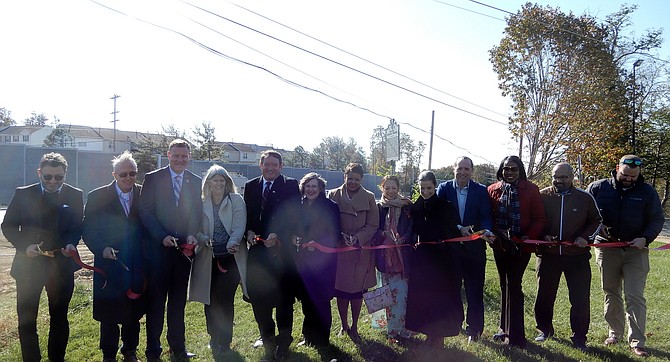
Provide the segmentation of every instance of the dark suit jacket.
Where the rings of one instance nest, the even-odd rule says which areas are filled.
[[[144,181],[139,200],[139,215],[143,225],[150,237],[145,240],[145,257],[153,262],[158,262],[169,256],[170,248],[163,247],[162,242],[167,235],[177,236],[179,244],[185,243],[188,235],[195,236],[200,229],[202,214],[201,187],[201,178],[185,169],[183,179],[179,206],[177,207],[173,189],[171,174],[168,165],[145,175]]]
[[[252,302],[263,301],[276,305],[280,297],[292,298],[294,291],[291,284],[298,278],[291,251],[295,252],[295,248],[291,246],[290,240],[291,232],[290,228],[291,210],[297,210],[293,205],[299,202],[300,194],[297,180],[281,175],[273,183],[271,191],[264,209],[262,204],[263,180],[260,176],[249,181],[245,185],[244,199],[247,209],[247,224],[246,231],[251,230],[264,239],[272,232],[277,233],[281,241],[278,252],[276,246],[269,249],[260,243],[250,247],[248,258],[247,275],[247,285],[249,296]]]
[[[460,225],[465,226],[473,225],[475,231],[484,229],[493,230],[491,207],[486,186],[471,180],[470,179],[468,187],[468,193],[465,207],[463,220],[460,220]],[[450,180],[441,183],[438,187],[437,192],[437,196],[452,202],[458,211],[459,204],[455,186],[455,180]]]
[[[127,297],[126,292],[131,287],[133,292],[141,293],[144,282],[144,274],[142,266],[142,227],[139,218],[139,201],[141,186],[134,185],[130,212],[127,217],[119,199],[114,181],[110,184],[91,191],[88,195],[85,211],[82,236],[84,242],[94,254],[94,265],[106,272],[106,278],[98,273],[94,273],[93,312],[94,319],[112,323],[123,323],[139,320],[142,314],[140,300],[133,300]],[[103,258],[103,252],[106,247],[111,247],[118,251],[117,258],[131,270],[124,269],[121,263],[115,260]]]
[[[43,241],[42,250],[53,250],[63,248],[68,244],[77,245],[81,237],[83,210],[83,191],[63,183],[56,205],[49,207],[43,199],[41,185],[37,184],[17,188],[14,196],[7,209],[2,225],[2,232],[9,242],[16,248],[16,252],[10,274],[16,279],[26,280],[33,273],[49,272],[53,262],[60,272],[70,273],[80,268],[72,259],[63,256],[59,251],[55,253],[53,259],[42,256],[31,258],[26,255],[25,250],[31,244],[38,244]]]

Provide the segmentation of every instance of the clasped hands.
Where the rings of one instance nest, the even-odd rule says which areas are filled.
[[[347,246],[354,246],[360,243],[356,235],[350,235],[345,233],[341,233],[342,236],[344,241]]]

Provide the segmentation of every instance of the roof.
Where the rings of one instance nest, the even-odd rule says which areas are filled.
[[[7,135],[31,134],[44,128],[49,126],[9,126],[4,128],[0,129],[0,134]]]

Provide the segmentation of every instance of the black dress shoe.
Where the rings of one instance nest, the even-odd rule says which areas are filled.
[[[648,357],[649,354],[648,353],[644,347],[632,347],[632,351],[636,356],[643,357]]]

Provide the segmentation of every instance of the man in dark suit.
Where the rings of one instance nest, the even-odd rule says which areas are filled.
[[[194,356],[185,349],[185,335],[184,312],[191,261],[183,252],[184,244],[197,244],[195,236],[201,227],[202,210],[201,191],[201,178],[186,170],[190,157],[190,146],[186,141],[178,139],[170,143],[168,151],[169,166],[154,171],[145,175],[139,203],[139,212],[140,218],[148,234],[144,249],[148,281],[147,300],[147,346],[146,355],[149,361],[159,360],[162,349],[160,342],[163,327],[165,311],[165,303],[167,298],[167,340],[170,347],[170,356],[172,360],[184,360]]]
[[[280,174],[283,166],[281,153],[269,150],[262,153],[259,165],[263,175],[248,181],[245,185],[244,199],[247,207],[247,240],[250,245],[247,268],[247,288],[267,358],[281,360],[287,357],[292,338],[293,308],[296,284],[299,280],[292,255],[290,239],[291,232],[288,228],[290,218],[291,202],[299,202],[300,194],[297,180]],[[276,307],[276,326],[279,333],[275,338],[275,322],[272,317],[272,309]]]
[[[144,277],[142,265],[142,227],[139,219],[138,204],[141,186],[136,185],[137,165],[131,154],[127,151],[112,160],[114,182],[89,192],[85,208],[82,239],[94,255],[94,265],[104,271],[106,275],[94,273],[93,292],[93,319],[100,321],[100,347],[103,353],[103,362],[112,362],[116,360],[120,335],[123,343],[121,350],[124,362],[137,362],[136,350],[139,343],[140,319],[143,313],[142,306]]]
[[[69,325],[67,314],[74,287],[73,272],[79,268],[75,262],[65,255],[75,249],[81,237],[83,209],[83,194],[81,190],[64,183],[67,170],[67,160],[59,153],[47,153],[41,158],[38,170],[40,183],[17,188],[14,196],[8,207],[1,227],[4,235],[16,250],[10,274],[16,279],[18,329],[23,361],[40,361],[41,357],[36,324],[40,298],[43,288],[47,291],[50,319],[48,346],[48,356],[50,361],[64,361],[69,335]]]
[[[485,229],[489,231],[492,227],[491,207],[488,194],[485,186],[470,179],[474,168],[473,162],[469,157],[463,156],[457,159],[454,165],[455,179],[440,183],[437,190],[437,196],[450,201],[458,208],[460,220],[459,228],[463,236],[471,235],[473,231]],[[459,262],[459,272],[463,282],[467,301],[466,330],[468,337],[468,342],[476,342],[483,332],[484,322],[484,302],[483,298],[486,260],[486,245],[484,239],[478,239],[473,241],[463,242],[454,248]]]

